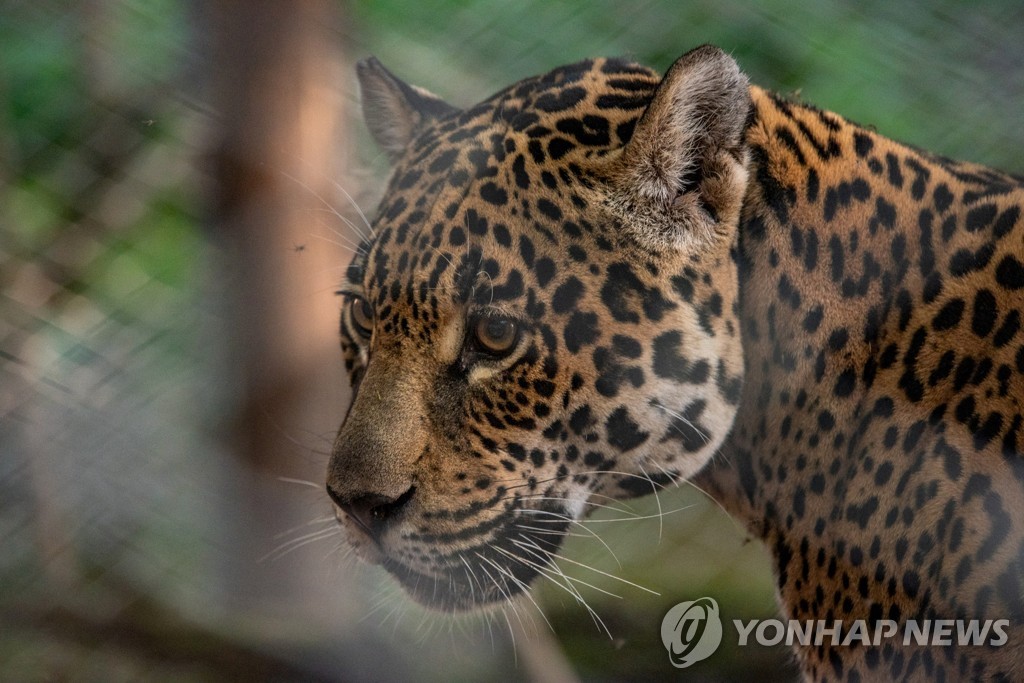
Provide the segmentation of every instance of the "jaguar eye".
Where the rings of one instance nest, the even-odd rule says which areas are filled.
[[[351,318],[353,325],[360,336],[365,339],[369,339],[372,333],[374,322],[373,311],[368,301],[362,297],[356,296],[351,298],[349,305]]]
[[[507,318],[492,316],[485,316],[476,321],[473,330],[473,340],[475,345],[479,350],[495,356],[506,355],[514,349],[519,338],[520,332],[518,324],[514,321]]]

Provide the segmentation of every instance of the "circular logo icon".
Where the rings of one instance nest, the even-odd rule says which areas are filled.
[[[671,664],[678,668],[685,668],[705,659],[716,651],[722,640],[722,626],[716,601],[708,597],[703,597],[696,600],[679,603],[669,610],[662,621],[661,630],[662,641],[668,651]]]

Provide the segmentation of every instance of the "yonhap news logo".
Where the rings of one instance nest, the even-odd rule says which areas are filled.
[[[662,642],[668,651],[671,664],[678,668],[685,668],[708,657],[716,651],[721,642],[723,630],[717,602],[713,598],[703,597],[696,600],[680,603],[671,608],[663,619],[661,627]]]
[[[790,646],[878,646],[886,642],[898,646],[918,646],[937,647],[979,645],[1001,647],[1008,642],[1007,629],[1011,623],[1007,619],[987,620],[952,620],[948,619],[918,620],[910,619],[900,624],[892,620],[782,620],[778,619],[748,620],[733,619],[737,646],[743,647],[753,643],[767,647],[783,644]],[[723,626],[717,602],[708,596],[680,603],[669,609],[662,621],[660,632],[672,666],[685,668],[710,657],[718,648],[723,638]]]

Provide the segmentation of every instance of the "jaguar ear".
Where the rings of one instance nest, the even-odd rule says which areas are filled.
[[[440,118],[458,110],[428,91],[408,84],[397,78],[374,57],[370,57],[357,63],[356,69],[360,87],[364,119],[375,140],[393,161],[400,157],[420,126],[429,120]]]
[[[706,45],[689,52],[675,62],[664,77],[621,155],[611,163],[609,203],[638,240],[653,249],[678,248],[699,239],[736,230],[746,185],[748,152],[743,139],[751,107],[748,81],[734,60],[717,47]]]

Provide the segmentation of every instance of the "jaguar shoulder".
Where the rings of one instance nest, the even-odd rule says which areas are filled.
[[[394,77],[373,59],[359,64],[365,120],[394,164],[372,232],[347,271],[341,326],[342,350],[356,392],[328,463],[327,488],[352,544],[362,556],[387,568],[417,600],[443,610],[463,610],[509,599],[547,569],[564,535],[594,496],[630,497],[679,480],[695,480],[762,539],[773,557],[782,612],[789,618],[835,620],[1007,619],[1007,644],[952,648],[810,645],[795,648],[808,678],[1021,679],[1024,675],[1024,334],[1020,333],[1024,286],[1024,186],[1019,178],[911,149],[826,111],[788,101],[749,84],[733,59],[707,45],[682,56],[661,79],[647,67],[596,58],[518,82],[471,108],[459,109]]]

